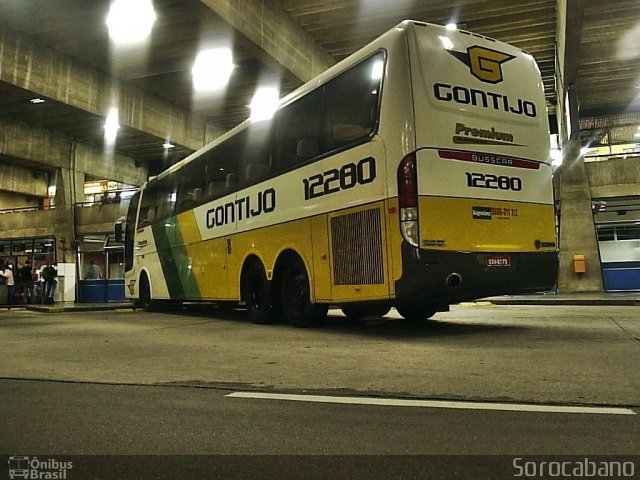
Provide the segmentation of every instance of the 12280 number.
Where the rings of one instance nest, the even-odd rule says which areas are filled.
[[[466,172],[467,186],[475,188],[481,188],[494,189],[518,191],[522,191],[522,180],[518,177],[498,176],[491,174],[474,173]]]
[[[358,185],[364,185],[373,182],[376,177],[376,166],[374,158],[370,157],[361,160],[357,163],[349,163],[342,166],[341,168],[328,170],[321,174],[317,174],[303,180],[305,200],[313,199],[322,196],[327,195],[352,188]]]

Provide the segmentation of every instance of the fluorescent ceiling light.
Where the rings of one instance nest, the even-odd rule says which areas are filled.
[[[33,104],[38,104],[45,103],[45,100],[41,98],[33,98],[29,101]]]
[[[105,133],[105,139],[107,143],[112,144],[115,142],[117,134],[119,128],[118,117],[118,109],[114,107],[110,108],[110,109],[106,119],[104,127]]]
[[[156,17],[151,0],[114,0],[111,5],[106,23],[108,25],[110,37],[114,43],[123,45],[137,43],[141,42],[150,36]]]
[[[446,25],[446,29],[450,31],[456,31],[458,29],[456,24],[452,22],[451,22]]]
[[[175,147],[175,145],[170,142],[168,140],[164,142],[162,146],[166,149],[170,149]]]
[[[192,69],[193,84],[196,91],[210,91],[220,89],[227,85],[234,66],[231,50],[228,48],[215,48],[201,51],[197,56]]]
[[[278,107],[279,101],[279,90],[274,87],[259,87],[254,95],[250,105],[251,111],[251,115],[250,117],[252,121],[258,121],[271,119]]]

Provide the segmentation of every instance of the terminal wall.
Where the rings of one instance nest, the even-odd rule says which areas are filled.
[[[635,196],[640,195],[640,158],[636,157],[629,157],[627,158],[613,158],[607,161],[591,162],[586,162],[585,164],[590,186],[591,194],[592,198],[620,197],[621,196]]]

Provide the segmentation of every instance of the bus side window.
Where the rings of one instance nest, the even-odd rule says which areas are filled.
[[[225,184],[227,192],[229,192],[233,191],[236,187],[237,180],[236,179],[236,174],[234,173],[228,173],[225,178]]]
[[[177,185],[173,182],[178,179],[174,177],[166,177],[159,181],[157,187],[158,191],[157,200],[157,211],[155,220],[159,221],[169,217],[176,213],[177,193]]]
[[[249,184],[254,183],[268,176],[270,172],[270,166],[262,164],[251,163],[246,166],[245,173],[245,181]]]
[[[226,193],[227,190],[225,182],[211,181],[207,184],[206,197],[208,200],[216,198]]]
[[[326,86],[324,101],[325,101],[325,123],[324,128],[325,142],[329,151],[338,148],[368,137],[374,130],[377,122],[379,95],[382,78],[371,73],[382,71],[383,54],[379,53],[360,63],[331,81]]]
[[[303,138],[297,142],[296,155],[297,158],[302,161],[312,158],[318,155],[320,149],[319,146],[319,142],[317,138]]]
[[[158,194],[157,185],[152,184],[143,191],[139,214],[139,219],[137,228],[142,228],[151,224],[155,221],[158,202],[157,201]]]
[[[323,88],[319,88],[289,105],[285,106],[278,114],[275,119],[276,138],[275,159],[278,170],[283,171],[299,163],[315,157],[323,153],[323,147],[321,143],[321,131],[320,133]]]

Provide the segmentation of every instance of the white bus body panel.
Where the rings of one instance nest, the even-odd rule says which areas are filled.
[[[553,204],[547,110],[539,70],[532,56],[512,46],[480,36],[456,31],[451,32],[440,26],[412,24],[407,29],[410,55],[415,111],[415,129],[419,177],[418,191],[420,195],[475,198]],[[483,188],[485,180],[480,181],[481,188],[472,185],[469,175],[490,175],[489,188]],[[439,154],[439,149],[474,153],[465,159]],[[497,179],[501,181],[502,188],[498,188]],[[513,189],[509,182],[516,182]]]

